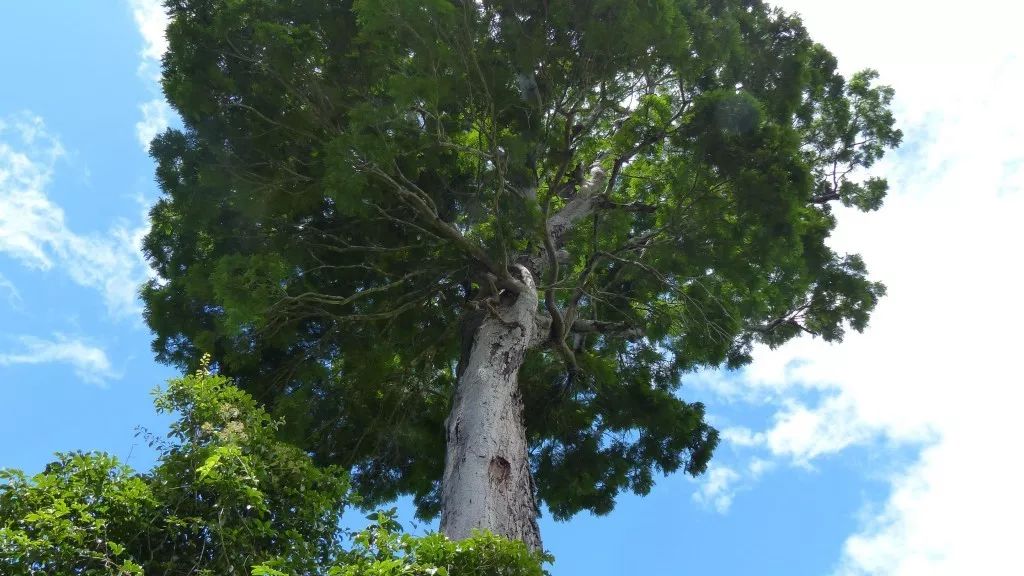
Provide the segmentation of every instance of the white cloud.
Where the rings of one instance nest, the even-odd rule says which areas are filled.
[[[14,352],[0,353],[0,366],[26,364],[66,363],[72,366],[77,376],[86,382],[102,386],[109,380],[121,377],[113,369],[110,361],[103,349],[93,346],[79,339],[72,339],[57,333],[51,341],[29,336],[22,336],[17,339],[21,348]]]
[[[161,60],[168,47],[166,32],[169,18],[161,0],[131,0],[130,4],[137,28],[143,40],[143,48],[140,53],[141,59],[139,73],[151,86],[154,93],[159,93],[160,70]],[[166,129],[174,113],[163,97],[157,97],[140,105],[142,120],[136,123],[136,135],[144,151],[148,151],[151,140]]]
[[[154,99],[140,105],[140,109],[143,115],[143,119],[136,123],[136,131],[138,140],[143,149],[148,151],[150,143],[154,138],[168,127],[169,123],[169,118],[172,113],[170,107],[164,99]]]
[[[169,19],[161,0],[131,0],[130,4],[136,25],[143,39],[144,44],[141,54],[140,74],[152,78],[156,82],[159,78],[159,67],[161,59],[168,47],[168,43],[165,32]]]
[[[747,468],[747,472],[750,477],[755,480],[767,472],[775,468],[775,463],[770,460],[759,458],[752,458],[748,464]]]
[[[9,306],[15,309],[20,309],[23,302],[20,293],[15,285],[2,274],[0,274],[0,291],[5,292],[7,295],[6,299]]]
[[[134,228],[125,223],[117,224],[105,235],[79,235],[68,227],[63,209],[48,197],[46,190],[51,185],[56,164],[64,152],[59,140],[49,134],[40,118],[29,115],[20,115],[0,123],[0,252],[33,269],[48,270],[56,267],[66,272],[76,284],[98,290],[103,296],[109,312],[118,317],[139,312],[136,290],[147,274],[147,267],[140,251],[141,237],[148,226],[145,218]]]
[[[702,480],[697,491],[693,493],[693,498],[698,504],[712,509],[721,514],[726,513],[731,506],[735,491],[735,484],[741,479],[741,475],[731,468],[724,466],[717,466],[711,468]]]
[[[809,0],[790,0],[784,6],[801,11],[813,35],[837,53],[846,71],[873,65],[897,91],[897,112],[907,136],[904,150],[878,170],[891,178],[892,196],[880,212],[866,215],[842,209],[834,247],[863,253],[874,277],[885,281],[890,291],[878,308],[866,334],[851,334],[841,346],[800,339],[774,351],[758,350],[754,364],[736,382],[711,376],[705,383],[730,399],[774,405],[776,417],[766,430],[730,429],[723,435],[737,447],[800,465],[874,439],[923,447],[917,461],[895,472],[880,471],[891,483],[891,493],[847,540],[836,568],[838,574],[932,575],[1017,573],[1024,565],[1014,542],[1024,510],[1024,468],[1016,462],[1019,411],[1024,402],[1024,384],[1013,365],[1020,347],[1024,308],[1018,301],[1024,273],[1020,251],[1024,250],[1024,146],[1024,120],[1018,95],[1024,92],[1024,52],[1014,28],[1024,14],[1021,4],[978,1],[968,10],[927,2],[868,1],[855,7]]]
[[[751,429],[744,427],[730,427],[720,430],[720,436],[723,441],[729,445],[743,447],[762,446],[765,441],[765,434],[762,432],[754,433]]]
[[[775,468],[775,462],[762,458],[755,457],[750,459],[742,472],[724,465],[713,464],[708,473],[696,480],[699,485],[697,491],[692,494],[693,500],[700,505],[721,514],[726,514],[731,507],[736,493],[742,491],[750,489],[761,476]]]
[[[909,575],[1019,574],[1022,566],[1018,549],[1021,517],[1020,487],[1024,481],[1019,465],[997,461],[1014,458],[1005,449],[1013,443],[1011,434],[1001,441],[983,437],[1012,432],[997,429],[1009,426],[996,424],[997,430],[979,430],[976,435],[957,433],[946,436],[943,441],[925,450],[917,463],[908,470],[892,478],[893,491],[881,511],[846,542],[837,573],[843,576],[882,574]],[[973,445],[977,440],[991,445]]]

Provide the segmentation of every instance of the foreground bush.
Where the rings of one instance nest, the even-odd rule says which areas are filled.
[[[347,473],[335,467],[316,467],[306,453],[276,439],[280,424],[226,378],[209,373],[208,360],[196,374],[171,381],[167,389],[156,394],[157,410],[178,415],[165,438],[146,435],[159,454],[155,468],[139,474],[105,453],[64,453],[31,478],[19,470],[0,470],[0,575],[207,575],[250,574],[295,575],[476,574],[540,575],[542,557],[528,554],[524,546],[483,534],[456,544],[436,534],[418,538],[402,534],[392,512],[374,514],[375,524],[353,536],[351,549],[344,549],[338,519],[350,500]]]
[[[514,576],[540,576],[546,574],[542,567],[543,563],[553,560],[550,556],[531,553],[522,542],[509,540],[487,533],[478,533],[466,540],[454,542],[437,533],[416,537],[401,532],[401,526],[395,521],[393,508],[390,512],[378,512],[370,516],[376,522],[364,530],[353,535],[353,547],[342,555],[338,563],[327,571],[328,576],[487,576],[493,575]],[[273,562],[255,567],[253,574],[268,576],[284,576],[290,573],[275,569]]]

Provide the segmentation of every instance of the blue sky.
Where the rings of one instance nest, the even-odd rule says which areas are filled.
[[[685,385],[686,397],[704,401],[725,439],[708,474],[700,479],[667,477],[645,498],[623,496],[613,514],[599,518],[582,515],[566,523],[541,522],[546,546],[556,555],[555,575],[668,574],[1004,574],[1024,571],[1016,550],[1024,516],[1024,473],[1015,460],[1024,382],[1010,362],[1018,356],[1024,309],[1019,302],[1024,206],[1024,54],[1016,27],[1024,11],[1011,2],[958,3],[867,0],[858,4],[788,0],[783,7],[801,12],[813,35],[835,52],[847,72],[871,65],[897,90],[897,112],[907,143],[875,170],[891,179],[891,197],[881,212],[867,215],[842,212],[834,246],[861,253],[890,290],[868,330],[838,347],[804,339],[774,351],[759,350],[754,364],[743,372],[694,374]],[[166,423],[153,412],[149,391],[175,373],[153,361],[134,291],[148,274],[137,248],[147,207],[158,195],[144,144],[172,118],[157,89],[158,59],[164,48],[161,13],[153,1],[45,2],[5,2],[0,23],[0,412],[0,466],[38,471],[56,450],[108,450],[140,468],[149,467],[153,455],[133,434],[139,424],[161,432]]]

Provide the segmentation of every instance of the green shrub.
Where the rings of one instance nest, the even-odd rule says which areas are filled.
[[[228,379],[208,372],[209,358],[197,373],[171,381],[166,389],[155,392],[157,410],[177,415],[166,437],[148,436],[158,453],[157,465],[149,473],[137,473],[106,453],[61,453],[40,473],[30,477],[18,470],[0,470],[0,574],[7,576],[40,575],[223,575],[230,574],[367,576],[374,575],[541,575],[544,556],[529,553],[524,545],[483,533],[461,542],[452,542],[437,533],[417,538],[403,533],[393,510],[371,514],[372,526],[351,536],[351,549],[345,549],[338,521],[345,506],[353,501],[346,472],[336,467],[317,467],[307,453],[276,438],[280,424]]]

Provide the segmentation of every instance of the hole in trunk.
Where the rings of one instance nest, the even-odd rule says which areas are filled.
[[[507,482],[511,474],[511,465],[506,459],[500,456],[495,456],[490,460],[489,467],[489,475],[490,481],[494,484],[502,484]]]

